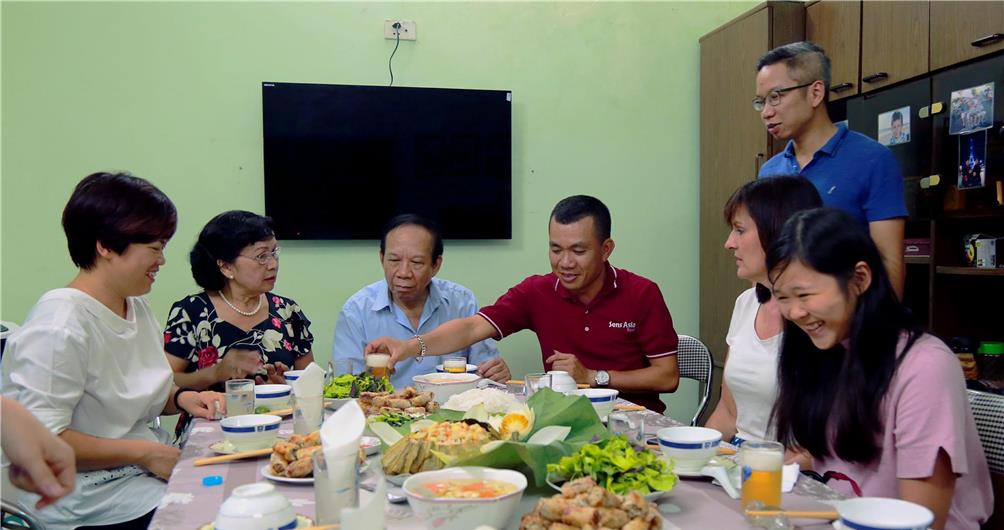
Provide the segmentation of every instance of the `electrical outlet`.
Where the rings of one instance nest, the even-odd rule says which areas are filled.
[[[400,40],[408,40],[413,41],[417,40],[417,27],[415,21],[392,19],[386,19],[384,25],[384,35],[386,39],[396,40],[398,37],[396,32],[400,32]],[[394,28],[394,23],[400,23],[401,27],[398,29]]]

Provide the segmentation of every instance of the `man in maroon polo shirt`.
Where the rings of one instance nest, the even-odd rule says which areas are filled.
[[[659,412],[665,409],[658,393],[675,391],[679,381],[676,355],[678,340],[670,314],[658,287],[653,281],[607,263],[615,245],[610,236],[610,215],[606,206],[594,197],[579,195],[563,199],[553,209],[549,224],[551,274],[528,277],[499,298],[494,305],[482,308],[478,315],[446,322],[429,333],[404,341],[383,336],[367,345],[366,351],[391,353],[391,365],[403,359],[456,351],[487,338],[501,339],[523,329],[530,329],[537,333],[545,369],[567,371],[578,383],[618,389],[623,397]],[[500,357],[481,364],[479,374],[489,377],[509,368]]]

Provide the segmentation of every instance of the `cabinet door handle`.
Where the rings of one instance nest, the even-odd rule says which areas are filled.
[[[853,87],[853,83],[848,82],[844,82],[830,87],[830,91],[838,93],[847,90]]]
[[[1004,33],[995,33],[979,38],[971,42],[971,46],[980,48],[992,44],[1004,40]]]
[[[862,81],[866,83],[870,83],[882,80],[888,79],[889,76],[887,72],[878,72],[864,77],[863,76]]]

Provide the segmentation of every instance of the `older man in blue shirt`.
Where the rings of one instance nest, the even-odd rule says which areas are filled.
[[[347,300],[336,323],[332,359],[356,359],[363,366],[363,350],[367,343],[381,336],[389,336],[404,340],[433,330],[446,321],[475,315],[479,308],[473,292],[458,284],[434,277],[442,265],[443,244],[438,229],[431,221],[415,215],[405,214],[393,218],[385,228],[380,247],[380,259],[386,278],[364,287]],[[467,358],[468,363],[477,365],[479,374],[503,383],[510,378],[509,369],[500,356],[494,340],[487,339],[452,354]],[[413,376],[435,372],[436,358],[420,360],[411,359],[397,364],[390,380],[396,389],[411,385]]]

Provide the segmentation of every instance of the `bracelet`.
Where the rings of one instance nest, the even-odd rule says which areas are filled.
[[[427,346],[424,340],[419,334],[413,335],[418,341],[420,345],[420,351],[416,358],[416,362],[421,362],[425,356],[427,352]]]
[[[200,391],[190,388],[184,387],[180,387],[175,393],[173,399],[173,403],[177,411],[180,412],[183,410],[179,403],[179,398],[182,393],[187,392],[198,392]]]

